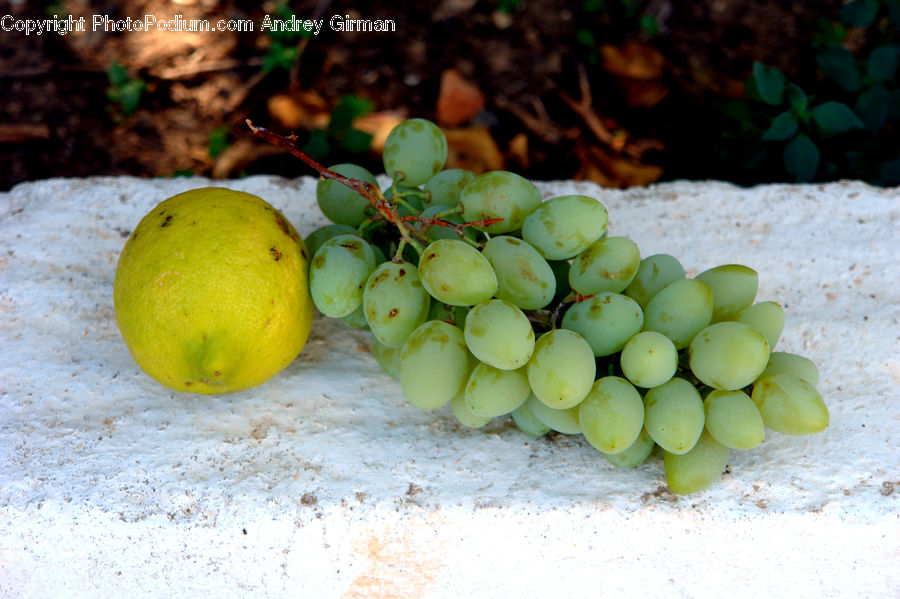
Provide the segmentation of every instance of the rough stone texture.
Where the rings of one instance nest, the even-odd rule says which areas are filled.
[[[406,404],[396,383],[382,373],[368,350],[368,334],[319,318],[302,356],[272,381],[249,391],[222,397],[175,396],[139,371],[118,335],[110,296],[117,257],[130,230],[158,201],[184,190],[212,183],[203,179],[100,178],[30,182],[0,195],[0,595],[11,597],[301,596],[306,597],[562,597],[567,596],[900,597],[900,266],[900,192],[851,183],[743,189],[720,183],[674,183],[616,192],[567,181],[540,185],[545,196],[579,192],[601,197],[611,213],[611,234],[634,238],[645,255],[664,252],[678,256],[691,275],[717,264],[740,262],[760,271],[760,298],[781,302],[789,315],[780,349],[805,354],[818,364],[832,420],[828,431],[808,438],[771,434],[759,449],[732,453],[727,473],[709,490],[685,498],[668,493],[658,458],[630,471],[616,470],[580,438],[529,439],[502,418],[477,432],[459,427],[448,410],[424,413]],[[304,236],[325,222],[314,201],[314,179],[251,178],[219,184],[260,195],[285,213]]]

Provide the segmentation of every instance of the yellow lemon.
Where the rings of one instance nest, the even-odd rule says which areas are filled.
[[[153,378],[173,390],[207,394],[226,393],[257,386],[275,375],[296,358],[308,338],[313,311],[307,283],[308,257],[304,243],[290,223],[274,208],[257,196],[222,188],[210,187],[188,191],[166,199],[143,218],[126,243],[119,258],[114,284],[115,315],[122,335],[136,363]]]

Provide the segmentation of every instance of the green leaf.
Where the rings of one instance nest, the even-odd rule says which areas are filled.
[[[792,109],[797,113],[804,113],[808,107],[808,96],[800,87],[792,83],[788,83],[786,89],[788,101]]]
[[[786,111],[776,116],[769,128],[761,138],[766,141],[785,141],[793,137],[797,132],[799,127],[796,116],[790,111]]]
[[[804,134],[800,133],[794,139],[789,142],[785,148],[783,158],[784,164],[787,171],[792,174],[797,182],[807,182],[812,181],[818,169],[820,154],[818,149],[814,143]]]
[[[210,157],[215,158],[222,154],[229,145],[229,131],[227,127],[219,127],[212,130],[209,135],[209,145],[208,152]]]
[[[776,68],[767,66],[755,61],[753,67],[753,79],[756,88],[762,101],[768,104],[775,105],[781,104],[785,91],[786,79],[782,72]]]
[[[333,135],[339,135],[351,129],[353,121],[357,118],[371,112],[373,105],[369,101],[354,95],[344,95],[332,112],[327,131]]]
[[[879,8],[879,4],[878,0],[854,0],[843,7],[840,12],[840,16],[842,21],[849,26],[854,27],[866,28],[873,23],[878,13]]]
[[[608,12],[609,8],[608,8],[606,0],[585,0],[582,5],[582,7],[585,11],[590,13],[595,12]]]
[[[355,129],[351,129],[344,134],[340,142],[341,147],[355,154],[361,154],[367,152],[370,146],[372,138],[371,134]]]
[[[862,129],[864,125],[848,106],[839,102],[833,101],[829,101],[814,107],[810,112],[812,118],[824,136],[831,136],[847,132],[856,129]]]
[[[881,85],[874,85],[859,96],[855,105],[855,111],[859,116],[869,130],[873,132],[879,131],[888,118],[892,102],[891,94]]]
[[[112,62],[107,69],[107,74],[110,84],[115,87],[120,87],[129,81],[129,75],[123,66],[116,62]]]
[[[497,4],[497,11],[500,12],[509,14],[514,12],[518,9],[520,4],[520,0],[499,0]]]
[[[816,22],[817,33],[814,36],[813,40],[815,44],[821,45],[836,44],[840,44],[844,39],[846,35],[846,30],[841,24],[829,19],[822,17],[817,17]]]
[[[652,15],[644,12],[639,19],[639,27],[646,37],[653,38],[659,34],[660,30],[660,26],[658,20]]]
[[[817,55],[816,62],[822,74],[832,80],[845,90],[849,92],[857,92],[861,86],[861,79],[855,58],[851,52],[839,45],[831,45]]]
[[[900,46],[894,45],[884,45],[874,49],[869,56],[867,63],[867,76],[875,82],[882,83],[893,79],[897,70],[900,59]]]
[[[127,116],[133,114],[137,109],[146,86],[142,81],[133,79],[118,87],[118,99],[123,115]]]
[[[593,46],[596,42],[594,34],[590,30],[586,29],[579,29],[576,33],[576,41],[583,45],[588,46]]]
[[[276,69],[281,68],[285,70],[290,70],[294,61],[298,58],[299,54],[296,47],[286,46],[278,42],[272,42],[264,59],[262,65],[262,70],[265,75]]]
[[[309,139],[302,149],[307,154],[317,161],[322,161],[327,157],[331,150],[331,145],[328,140],[326,132],[322,130],[311,130]]]

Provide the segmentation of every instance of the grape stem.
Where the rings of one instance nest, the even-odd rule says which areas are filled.
[[[365,181],[346,177],[330,170],[303,152],[296,144],[297,136],[292,134],[288,138],[266,128],[254,126],[248,118],[245,122],[254,134],[267,142],[287,150],[292,155],[296,157],[318,172],[321,178],[334,180],[348,187],[366,199],[376,210],[381,216],[396,226],[401,236],[401,240],[415,248],[419,254],[424,250],[423,242],[426,246],[429,241],[427,236],[423,231],[405,226],[394,203],[388,201],[376,186]]]
[[[415,216],[401,216],[398,211],[398,204],[409,205],[404,201],[404,196],[424,194],[420,192],[401,192],[393,185],[394,201],[386,199],[378,187],[368,182],[347,177],[328,169],[301,150],[296,144],[297,136],[292,134],[286,137],[264,127],[255,126],[248,118],[245,122],[254,134],[267,142],[285,150],[318,172],[321,178],[334,180],[353,190],[367,200],[369,204],[375,208],[377,214],[372,221],[380,217],[394,225],[400,233],[399,253],[406,244],[412,246],[420,256],[430,241],[427,235],[428,228],[432,226],[442,226],[452,228],[464,241],[473,242],[465,237],[464,228],[469,226],[484,227],[502,221],[501,218],[485,218],[456,225],[439,218],[426,218]],[[414,222],[421,223],[417,226],[408,224]]]

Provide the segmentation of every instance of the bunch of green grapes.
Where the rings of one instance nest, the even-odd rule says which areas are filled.
[[[510,416],[520,430],[536,438],[551,432],[582,436],[612,464],[625,468],[641,465],[658,445],[662,452],[668,485],[675,494],[690,494],[711,485],[724,470],[731,450],[750,450],[764,442],[766,429],[799,436],[819,432],[828,426],[829,413],[816,388],[819,375],[815,365],[803,356],[774,351],[786,318],[777,302],[756,302],[758,275],[745,265],[722,265],[688,279],[679,260],[665,253],[642,257],[638,246],[627,237],[607,235],[608,211],[600,201],[582,194],[543,199],[538,189],[523,177],[503,170],[476,175],[461,169],[442,170],[447,156],[446,138],[437,126],[420,118],[400,123],[385,140],[384,168],[392,184],[378,191],[375,175],[358,166],[340,163],[329,170],[373,187],[368,197],[335,178],[320,179],[316,197],[323,213],[334,223],[314,232],[305,240],[312,255],[309,286],[315,305],[322,314],[371,331],[374,357],[388,374],[398,380],[408,403],[427,411],[447,406],[463,426],[479,428],[496,418]]]

